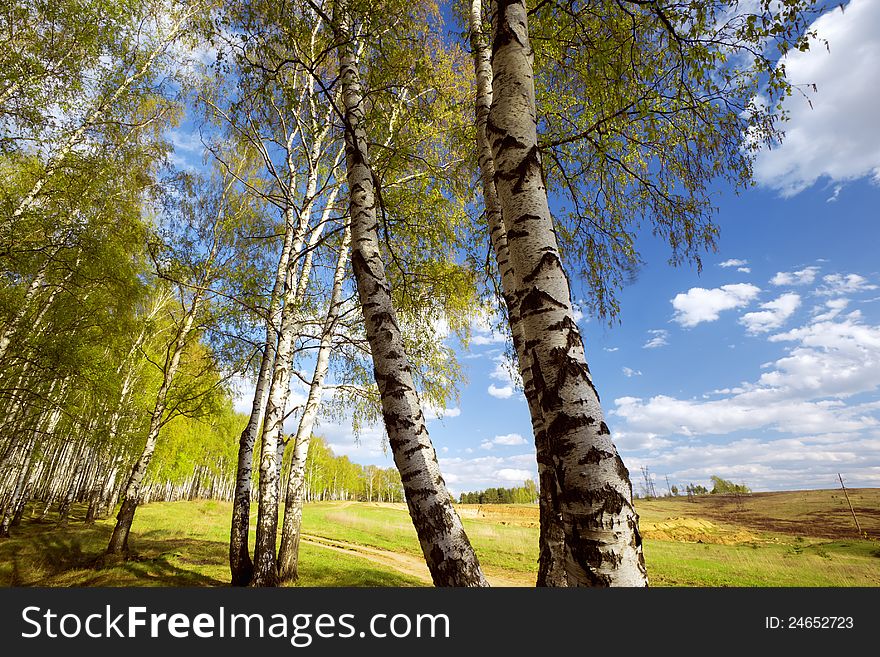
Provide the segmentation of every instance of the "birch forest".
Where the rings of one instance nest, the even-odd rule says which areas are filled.
[[[696,267],[717,242],[711,186],[719,179],[748,187],[755,153],[783,138],[782,98],[797,92],[779,62],[788,50],[822,46],[808,29],[816,9],[804,0],[453,0],[3,0],[0,10],[0,478],[0,537],[14,536],[24,514],[56,518],[62,532],[73,504],[87,507],[85,523],[116,519],[102,562],[125,560],[137,547],[138,508],[150,502],[209,498],[229,503],[228,582],[236,586],[275,586],[296,581],[304,505],[318,499],[405,502],[434,586],[489,585],[446,482],[426,422],[426,410],[449,406],[464,378],[450,335],[468,344],[473,316],[490,313],[505,336],[530,413],[536,455],[540,517],[538,586],[647,586],[649,581],[629,472],[613,442],[589,365],[590,345],[575,319],[572,299],[583,298],[597,325],[618,318],[620,291],[639,271],[638,235],[651,234],[667,246],[669,264]],[[356,435],[365,425],[381,425],[395,468],[364,467],[333,453],[316,426],[342,417]],[[198,163],[182,160],[175,138],[183,133]],[[245,412],[233,402],[242,388],[251,392]],[[305,403],[292,403],[291,386],[307,389]]]

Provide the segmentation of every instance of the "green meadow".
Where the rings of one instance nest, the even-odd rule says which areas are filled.
[[[849,492],[862,532],[859,536],[850,509],[839,491],[801,491],[731,496],[637,500],[650,585],[686,587],[725,586],[735,587],[792,586],[826,587],[880,586],[880,489],[857,489]],[[225,586],[228,582],[227,551],[231,508],[229,503],[201,500],[143,505],[138,511],[130,541],[132,553],[126,561],[109,562],[100,558],[113,527],[112,519],[83,524],[84,509],[75,508],[67,524],[60,524],[50,515],[42,521],[30,517],[29,509],[11,537],[0,542],[0,586]],[[332,502],[305,505],[298,586],[418,586],[431,585],[416,537],[404,505]],[[491,584],[498,586],[531,586],[534,581],[537,557],[537,508],[524,505],[460,505],[459,512]]]

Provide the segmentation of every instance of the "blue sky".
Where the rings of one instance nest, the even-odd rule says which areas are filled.
[[[761,154],[754,169],[758,186],[739,195],[726,188],[718,188],[719,251],[705,256],[702,274],[691,267],[669,268],[665,246],[646,237],[639,246],[646,262],[636,281],[621,292],[621,323],[609,326],[586,317],[579,319],[590,365],[612,433],[638,492],[642,487],[641,467],[646,465],[656,478],[657,492],[666,491],[666,476],[672,485],[705,484],[716,474],[759,491],[835,487],[839,471],[849,486],[880,486],[880,265],[876,254],[880,236],[880,134],[875,117],[880,97],[880,1],[852,0],[843,12],[835,8],[815,24],[831,48],[790,55],[785,64],[793,82],[818,85],[811,106],[797,93],[787,101],[791,117],[783,146]],[[504,341],[479,323],[469,350],[457,349],[469,377],[459,404],[428,424],[446,480],[453,493],[502,485],[516,485],[535,474],[535,460],[527,406],[504,369]],[[380,427],[366,427],[357,441],[345,423],[323,422],[314,431],[327,439],[335,451],[359,462],[391,467]],[[246,389],[236,406],[249,406]],[[185,135],[181,135],[179,149],[187,149]]]

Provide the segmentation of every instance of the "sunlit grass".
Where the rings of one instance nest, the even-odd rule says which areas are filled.
[[[828,513],[839,512],[837,499],[812,499],[812,495],[793,499],[788,514],[779,499],[765,499],[769,512],[761,516],[762,498],[749,498],[749,506],[737,512],[726,511],[722,501],[639,500],[637,507],[644,527],[675,525],[674,518],[695,518],[701,522],[679,521],[684,531],[674,541],[645,537],[644,549],[651,586],[880,586],[880,544],[872,540],[840,540],[807,535],[812,525],[793,523],[804,535],[759,530],[762,525],[786,527],[796,518],[811,518],[813,502]],[[69,524],[60,527],[51,514],[45,523],[26,517],[21,526],[13,529],[13,538],[0,541],[0,585],[49,586],[222,586],[228,584],[228,545],[231,504],[213,501],[145,504],[138,510],[130,541],[133,558],[117,563],[98,563],[114,525],[111,518],[86,527],[82,522],[83,508],[74,508]],[[305,505],[303,530],[305,534],[409,555],[419,560],[422,553],[410,518],[404,506],[330,502]],[[511,581],[532,582],[537,568],[536,509],[494,506],[485,518],[474,509],[462,511],[464,527],[486,571]],[[299,586],[418,586],[424,583],[381,563],[302,542]],[[871,515],[865,512],[866,526],[873,530]],[[868,493],[856,499],[870,504]],[[833,522],[845,522],[846,516],[837,516]]]

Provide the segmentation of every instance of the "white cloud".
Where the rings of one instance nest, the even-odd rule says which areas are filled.
[[[576,304],[573,307],[573,318],[575,322],[579,322],[584,318],[584,314],[580,308]]]
[[[487,310],[476,313],[471,322],[470,328],[472,335],[470,342],[472,345],[479,346],[494,344],[502,344],[506,342],[506,336],[496,331],[495,327],[499,325],[498,317]]]
[[[783,127],[786,136],[781,146],[759,154],[753,171],[758,182],[779,191],[784,196],[791,196],[809,187],[822,176],[837,183],[869,176],[880,179],[880,132],[877,128],[876,108],[880,105],[880,68],[876,64],[880,59],[880,4],[874,0],[850,0],[843,12],[835,6],[813,23],[820,37],[828,40],[829,49],[819,42],[808,52],[791,52],[784,60],[787,76],[794,84],[807,85],[816,84],[818,91],[810,94],[811,105],[797,92],[783,102],[791,118]]]
[[[472,345],[481,346],[500,343],[504,342],[504,338],[498,334],[494,333],[489,334],[479,334],[472,336],[470,341]]]
[[[739,431],[772,430],[787,433],[822,434],[831,430],[846,435],[880,428],[876,414],[880,408],[879,401],[845,401],[863,393],[875,393],[880,387],[880,326],[865,324],[851,314],[840,321],[815,321],[802,327],[771,336],[770,342],[795,342],[785,356],[776,360],[752,383],[745,383],[733,389],[714,391],[728,396],[711,400],[681,399],[661,394],[650,398],[624,397],[615,400],[612,415],[625,421],[624,432],[650,432],[663,436],[675,434],[698,438],[709,435],[724,435]]]
[[[493,439],[493,443],[497,445],[502,445],[509,446],[526,444],[527,441],[519,433],[509,433],[511,434],[498,435]]]
[[[500,354],[493,359],[495,363],[495,367],[489,374],[490,378],[497,380],[503,384],[499,386],[492,384],[488,387],[487,392],[492,396],[501,399],[506,399],[511,398],[514,394],[516,389],[522,389],[521,378],[517,370],[514,362],[505,354]]]
[[[615,352],[619,350],[619,347],[604,347],[603,350],[607,352]]]
[[[389,459],[390,455],[385,448],[386,442],[384,428],[381,424],[362,426],[357,436],[353,432],[350,422],[342,421],[325,421],[317,423],[313,433],[325,439],[328,445],[337,456],[346,455],[358,462],[379,459]]]
[[[643,372],[627,367],[623,367],[622,372],[625,377],[629,378],[635,376],[641,376]]]
[[[763,310],[744,314],[739,320],[746,328],[748,332],[754,334],[766,332],[780,328],[786,320],[790,318],[795,311],[800,305],[801,300],[799,295],[795,293],[786,293],[772,301],[760,305]]]
[[[424,414],[427,421],[433,420],[457,417],[461,415],[461,409],[457,407],[447,408],[440,408],[429,405],[426,404],[424,408]]]
[[[486,455],[475,457],[449,457],[440,455],[439,459],[441,471],[452,492],[456,494],[465,491],[474,491],[496,486],[506,486],[513,482],[519,485],[528,478],[537,479],[537,469],[534,450],[528,452],[508,456],[496,455]]]
[[[820,267],[810,266],[798,271],[790,272],[777,272],[770,282],[773,286],[794,285],[805,285],[812,284]]]
[[[529,470],[505,468],[497,471],[496,474],[500,479],[506,482],[514,482],[521,483],[533,477],[532,473]]]
[[[850,300],[846,298],[840,298],[827,301],[824,307],[828,309],[824,312],[819,312],[814,318],[815,322],[829,321],[838,316],[849,304]],[[821,311],[822,307],[818,307],[816,311]]]
[[[640,464],[648,465],[653,472],[667,474],[671,482],[682,488],[688,483],[702,483],[711,489],[710,476],[717,475],[738,483],[745,483],[754,490],[792,490],[808,488],[834,488],[839,486],[836,473],[842,471],[848,486],[880,486],[880,473],[876,465],[880,460],[880,440],[875,436],[862,437],[854,434],[825,433],[821,434],[799,434],[789,437],[762,439],[748,437],[721,444],[715,443],[676,443],[648,453],[640,457],[624,457],[632,474]]]
[[[497,435],[493,439],[483,441],[480,445],[481,449],[490,450],[497,446],[515,446],[527,444],[526,438],[517,433],[509,433],[511,434]]]
[[[877,285],[871,284],[863,277],[857,274],[831,274],[823,277],[824,286],[816,290],[816,294],[831,296],[843,295],[861,291],[877,289]]]
[[[748,264],[748,260],[738,259],[730,259],[720,262],[718,266],[723,268],[740,267],[744,266]]]
[[[488,394],[496,398],[501,399],[508,399],[512,397],[514,393],[513,386],[508,386],[498,387],[491,383],[487,389]]]
[[[198,131],[192,131],[186,132],[179,129],[172,129],[168,131],[167,136],[171,143],[175,151],[182,151],[191,154],[196,154],[201,155],[205,148],[200,135]]]
[[[691,289],[686,293],[680,293],[672,300],[672,304],[676,311],[673,320],[685,327],[692,327],[702,322],[714,321],[718,319],[720,312],[745,306],[760,293],[760,288],[748,283],[723,285],[719,288],[709,289],[696,287]]]
[[[668,345],[668,339],[669,333],[667,330],[659,329],[655,329],[646,331],[653,337],[650,338],[644,343],[642,348],[649,349],[662,347]]]
[[[751,268],[747,267],[738,267],[736,271],[741,273],[745,273],[747,274],[751,273]]]

